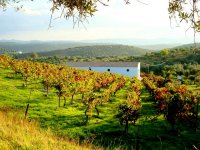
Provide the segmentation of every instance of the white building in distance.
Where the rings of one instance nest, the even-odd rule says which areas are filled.
[[[140,78],[140,62],[67,62],[67,65],[70,67],[82,69],[89,70],[93,70],[99,72],[108,72],[120,74],[125,76],[134,77],[134,76],[138,77],[139,80]]]
[[[24,52],[20,51],[17,51],[18,54],[22,54]]]

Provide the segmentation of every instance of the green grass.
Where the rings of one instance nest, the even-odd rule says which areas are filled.
[[[195,146],[200,148],[200,132],[199,127],[196,132],[192,129],[183,130],[176,135],[172,134],[170,126],[165,120],[164,116],[158,116],[156,119],[156,111],[153,102],[149,101],[149,94],[144,89],[142,93],[142,107],[140,119],[136,122],[136,126],[130,125],[128,135],[124,135],[124,126],[119,125],[119,121],[116,117],[118,105],[125,99],[128,84],[115,94],[117,96],[112,96],[110,102],[98,107],[101,116],[96,116],[95,111],[93,113],[93,117],[90,117],[88,126],[84,125],[85,117],[84,115],[85,107],[80,101],[80,96],[75,96],[75,104],[70,104],[70,98],[68,98],[66,107],[63,107],[63,100],[59,109],[58,106],[58,99],[54,89],[51,89],[49,96],[46,97],[41,84],[28,85],[28,87],[23,87],[23,82],[20,75],[14,75],[11,70],[0,68],[0,108],[9,108],[22,114],[25,112],[26,106],[29,102],[30,106],[28,112],[28,120],[34,120],[38,121],[39,125],[45,130],[51,129],[56,135],[69,138],[81,142],[88,142],[106,149],[135,149],[136,147],[137,140],[139,140],[140,149],[151,149],[155,150],[166,149],[191,149]],[[34,88],[36,85],[38,90],[33,90],[30,95],[30,90]]]

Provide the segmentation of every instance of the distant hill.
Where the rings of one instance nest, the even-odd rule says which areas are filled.
[[[161,50],[165,48],[172,48],[180,46],[180,44],[176,43],[178,44],[162,44],[148,45],[138,45],[138,47],[142,48],[156,51]]]
[[[185,44],[178,46],[172,48],[172,49],[181,48],[190,48],[196,46],[198,49],[200,47],[200,43],[195,43],[197,44],[192,43],[188,43],[190,44]]]
[[[177,47],[171,48],[168,55],[164,56],[159,52],[148,53],[145,55],[139,58],[135,58],[138,59],[135,61],[139,61],[144,64],[149,64],[152,66],[158,67],[159,65],[164,63],[164,65],[182,64],[200,64],[200,44],[196,44],[197,49],[190,48],[194,46],[194,44],[186,44]]]
[[[91,57],[95,57],[112,56],[139,56],[143,55],[147,52],[149,52],[149,50],[144,49],[133,46],[119,45],[97,45],[95,46],[86,46],[70,48],[62,50],[57,50],[46,52],[38,52],[38,55],[41,56],[78,56]],[[30,56],[32,54],[30,53],[28,54],[23,54],[24,57]]]
[[[34,40],[30,41],[10,40],[0,40],[0,49],[2,48],[10,51],[11,50],[18,51],[22,51],[23,53],[27,53],[35,51],[35,52],[48,51],[65,49],[77,47],[87,46],[104,45],[127,45],[136,46],[144,49],[153,50],[160,50],[164,48],[170,48],[175,47],[180,45],[176,40],[164,39],[116,39],[100,39],[102,40],[98,40],[78,41],[44,41]],[[161,40],[161,42],[158,41]]]
[[[132,45],[140,47],[141,45],[145,46],[145,45],[149,46],[154,45],[172,45],[176,44],[180,45],[186,43],[188,43],[188,39],[187,41],[184,37],[182,38],[166,38],[168,37],[161,38],[163,37],[155,38],[125,38],[115,37],[117,38],[100,39],[89,40],[85,40],[82,42],[97,43],[106,43],[110,42],[108,43],[119,44],[128,45]]]
[[[95,43],[85,43],[81,42],[65,41],[26,41],[8,40],[3,40],[1,41],[0,42],[0,47],[1,49],[5,49],[11,51],[22,51],[24,53],[34,52],[45,51],[50,51],[58,49],[65,49],[75,47],[84,46],[95,45],[99,45]]]

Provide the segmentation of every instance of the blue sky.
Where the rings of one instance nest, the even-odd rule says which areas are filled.
[[[143,39],[153,41],[158,44],[165,43],[189,43],[193,42],[193,35],[192,31],[187,31],[187,26],[181,23],[181,27],[177,27],[177,25],[174,20],[170,26],[170,22],[167,9],[168,5],[168,0],[140,0],[148,5],[145,5],[135,0],[135,1],[132,0],[130,5],[125,5],[123,0],[111,0],[108,7],[103,6],[99,5],[98,9],[99,11],[95,13],[95,16],[91,18],[88,18],[88,22],[84,22],[84,27],[82,24],[78,27],[73,28],[73,24],[72,20],[65,20],[64,18],[58,19],[53,20],[52,24],[52,28],[48,29],[50,17],[51,12],[50,11],[51,3],[47,0],[36,0],[32,2],[23,3],[23,9],[17,12],[12,8],[8,7],[6,11],[0,11],[0,21],[1,25],[0,32],[0,39],[32,40],[59,40],[82,41],[105,39],[104,41],[108,41],[112,39],[119,39],[123,40],[128,39]],[[59,14],[59,12],[54,15],[55,19]],[[198,42],[198,36],[197,39]]]

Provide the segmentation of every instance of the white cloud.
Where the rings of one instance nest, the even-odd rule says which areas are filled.
[[[39,10],[34,10],[27,7],[24,7],[24,8],[20,10],[20,11],[26,15],[33,16],[37,16],[42,15],[42,12]]]
[[[51,6],[51,3],[47,1],[35,0],[33,2],[29,1],[23,1],[19,4],[23,6],[21,10],[20,8],[20,12],[21,12],[25,15],[34,16],[49,15]]]

